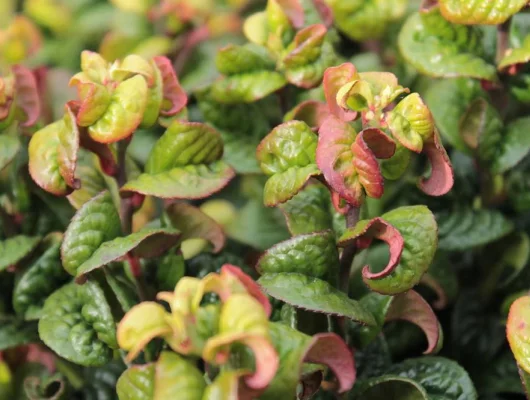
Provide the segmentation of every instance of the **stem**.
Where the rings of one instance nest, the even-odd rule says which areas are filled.
[[[357,251],[357,247],[355,242],[345,247],[341,255],[340,264],[340,286],[341,290],[347,294],[349,289],[349,282],[351,266],[354,258]],[[359,207],[350,207],[346,215],[346,228],[353,228],[357,223],[359,221],[360,209]]]
[[[497,45],[496,60],[498,64],[502,58],[503,58],[509,46],[509,33],[511,22],[511,17],[503,23],[498,25],[497,26]]]
[[[124,198],[120,198],[120,207],[119,211],[123,234],[128,236],[132,231],[132,221],[134,209],[132,197]],[[127,260],[130,266],[131,272],[135,279],[139,297],[141,301],[145,301],[147,298],[146,284],[142,273],[141,266],[138,259],[131,254],[127,254]],[[123,140],[118,143],[117,159],[118,157],[118,172],[116,180],[119,187],[121,187],[127,182],[126,161],[126,154],[128,145],[131,140]]]

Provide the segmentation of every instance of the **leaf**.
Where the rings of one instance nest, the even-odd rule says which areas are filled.
[[[438,134],[435,130],[433,137],[424,143],[424,151],[431,165],[431,172],[429,177],[421,177],[418,182],[418,187],[425,193],[431,196],[442,196],[449,192],[453,186],[454,182],[454,173],[451,162],[447,153],[441,142]]]
[[[267,293],[271,296],[294,306],[316,312],[347,317],[362,324],[373,325],[375,322],[371,314],[366,310],[357,302],[348,298],[345,294],[339,291],[326,282],[317,278],[310,277],[299,273],[279,273],[275,274],[266,274],[260,277],[258,282]]]
[[[34,343],[38,341],[38,338],[36,323],[23,321],[12,317],[2,316],[0,318],[0,351],[13,348],[30,343]]]
[[[435,128],[433,118],[428,108],[417,93],[412,93],[399,102],[397,106],[391,111],[387,113],[385,118],[392,133],[393,137],[397,139],[402,145],[408,149],[418,153],[422,151],[424,141],[432,137]]]
[[[327,104],[314,100],[306,100],[299,104],[295,107],[285,114],[283,121],[286,122],[293,120],[297,120],[302,121],[312,128],[319,128],[329,113],[329,110]]]
[[[509,344],[512,351],[519,366],[526,372],[530,371],[530,360],[528,356],[529,350],[528,333],[529,327],[528,308],[530,304],[530,296],[523,296],[514,301],[510,307],[506,328],[506,333]]]
[[[326,276],[332,278],[334,273],[338,270],[339,259],[335,241],[335,236],[331,230],[296,236],[286,241],[280,242],[266,251],[259,259],[256,267],[261,274],[279,273],[286,272],[295,272],[308,276],[318,278],[322,278]]]
[[[507,50],[499,62],[497,67],[499,71],[511,73],[512,68],[509,67],[520,65],[524,64],[530,61],[530,36],[527,36],[524,40],[521,47],[513,48]]]
[[[165,198],[185,198],[192,199],[205,197],[223,188],[234,175],[234,171],[227,164],[220,160],[223,151],[222,140],[218,132],[206,124],[180,121],[176,120],[172,123],[161,138],[156,142],[149,156],[146,166],[146,173],[127,183],[121,190],[126,193],[132,191],[147,195]]]
[[[357,112],[350,110],[345,110],[337,104],[337,95],[341,87],[353,80],[358,79],[359,76],[354,65],[350,63],[344,63],[338,66],[326,69],[323,79],[323,88],[327,104],[331,113],[336,117],[344,121],[351,121],[356,117]]]
[[[466,371],[454,361],[441,357],[434,357],[430,356],[406,360],[398,364],[394,364],[386,373],[393,374],[412,379],[423,386],[431,398],[437,395],[440,399],[455,400],[477,400],[477,395],[474,386]]]
[[[333,228],[332,206],[329,191],[324,185],[311,182],[305,186],[305,188],[298,193],[290,200],[280,205],[280,208],[285,216],[289,230],[293,236],[331,229]]]
[[[149,364],[131,366],[121,375],[116,384],[116,391],[119,400],[154,400],[154,390],[155,368],[154,362]]]
[[[81,208],[88,201],[106,189],[109,182],[105,177],[97,164],[97,160],[95,156],[81,149],[76,168],[76,177],[80,182],[81,187],[67,196],[69,203],[77,210]],[[117,193],[117,187],[114,187],[113,193]]]
[[[102,243],[91,256],[76,268],[76,279],[78,280],[90,272],[96,269],[106,265],[123,257],[133,250],[136,255],[142,257],[155,257],[163,253],[177,243],[180,239],[180,231],[169,229],[145,229],[123,237],[118,237],[112,240]]]
[[[388,3],[383,0],[353,1],[343,0],[327,0],[335,18],[335,23],[338,29],[351,39],[357,41],[361,41],[380,38],[384,33],[390,22],[397,20],[405,13],[407,5],[406,0],[398,0],[392,3]]]
[[[357,134],[353,127],[346,122],[340,120],[333,116],[329,116],[320,128],[316,159],[317,164],[331,188],[349,203],[357,206],[361,204],[365,193],[370,197],[379,198],[383,193],[383,178],[376,158],[390,158],[395,152],[395,143],[379,129],[368,128]]]
[[[530,141],[526,133],[530,127],[530,117],[516,119],[506,127],[505,133],[500,144],[500,151],[493,164],[493,171],[497,173],[503,173],[512,168],[516,165],[527,155],[530,150]]]
[[[60,256],[60,240],[50,246],[29,268],[20,278],[15,287],[13,294],[13,307],[18,315],[21,315],[25,320],[39,319],[42,313],[42,308],[47,297],[53,293],[56,288],[61,286],[69,280],[69,276],[62,267]]]
[[[456,24],[484,24],[495,25],[504,23],[508,18],[519,11],[526,4],[526,0],[515,0],[496,2],[490,2],[487,0],[477,0],[470,2],[463,0],[440,0],[439,3],[441,13],[447,20]]]
[[[363,276],[364,283],[372,290],[383,294],[394,295],[406,291],[417,285],[433,260],[437,245],[437,225],[433,215],[426,206],[408,206],[398,208],[382,215],[381,219],[387,222],[399,231],[404,241],[404,245],[398,265],[393,269],[389,275],[373,279]],[[350,229],[339,239],[339,243],[346,243],[357,236],[357,231]]]
[[[170,205],[166,210],[168,216],[172,226],[182,232],[181,240],[186,240],[192,238],[201,238],[209,241],[213,246],[213,252],[217,253],[224,247],[226,238],[222,227],[212,218],[203,212],[198,208],[183,202],[178,202]]]
[[[150,195],[161,198],[176,199],[198,199],[207,197],[225,187],[235,175],[234,171],[229,165],[222,161],[215,161],[210,164],[189,165],[184,167],[177,167],[167,171],[155,174],[141,174],[137,179],[130,181],[120,189],[121,193],[125,196],[130,195],[129,191],[146,195]]]
[[[499,212],[494,210],[480,209],[482,210],[460,209],[452,212],[446,211],[437,215],[437,219],[439,228],[439,248],[452,251],[461,251],[475,247],[484,245],[499,239],[513,231],[514,227],[512,222]]]
[[[80,187],[80,182],[75,177],[75,173],[77,162],[80,140],[78,127],[76,123],[74,114],[67,104],[64,109],[63,126],[58,131],[59,146],[58,151],[58,155],[59,171],[68,186],[77,189]]]
[[[258,46],[250,45],[245,46],[229,45],[219,51],[216,60],[216,64],[220,72],[228,76],[215,81],[211,87],[211,94],[216,101],[229,104],[245,102],[249,103],[263,98],[285,86],[286,82],[285,78],[278,72],[274,71],[274,62],[267,53]]]
[[[169,315],[163,306],[154,302],[143,302],[133,307],[125,316],[118,325],[117,334],[118,343],[121,348],[129,352],[126,359],[130,362],[135,359],[152,338],[171,335],[172,329],[168,322]]]
[[[271,323],[269,328],[271,339],[280,358],[280,364],[277,374],[265,392],[259,398],[265,400],[284,398],[290,398],[294,396],[300,383],[304,386],[307,376],[304,376],[304,368],[310,363],[323,364],[329,366],[339,381],[339,392],[349,391],[355,380],[355,367],[352,354],[341,338],[332,333],[323,333],[310,337],[281,323]],[[303,392],[310,396],[312,392]]]
[[[425,100],[444,139],[457,149],[463,152],[470,153],[469,147],[466,144],[460,134],[459,124],[462,117],[472,102],[478,98],[484,97],[487,94],[481,89],[480,85],[477,81],[470,79],[459,78],[457,79],[446,79],[440,80],[429,87],[425,95]]]
[[[93,124],[88,127],[88,132],[91,138],[96,141],[102,143],[112,143],[128,137],[138,127],[142,120],[147,103],[147,84],[144,77],[140,75],[136,75],[118,84],[111,96],[109,105],[101,117]]]
[[[407,19],[400,32],[398,39],[399,50],[405,59],[422,73],[434,77],[471,77],[491,81],[497,80],[495,67],[489,64],[481,57],[483,53],[480,30],[478,28],[452,24],[444,19],[436,9],[430,12],[421,14],[417,13],[413,14]]]
[[[19,235],[0,241],[0,271],[4,270],[9,267],[16,264],[34,250],[40,241],[41,237],[31,237],[23,235]]]
[[[306,27],[297,33],[291,46],[292,50],[283,58],[282,62],[285,69],[285,74],[288,81],[296,86],[304,88],[311,88],[320,84],[325,70],[334,64],[337,58],[331,44],[325,40],[326,34],[326,26],[319,24]]]
[[[45,302],[41,318],[39,322],[39,335],[46,345],[63,358],[80,365],[87,366],[103,366],[112,359],[112,350],[117,348],[115,324],[113,318],[102,289],[94,282],[90,281],[81,286],[71,283],[62,287],[51,295]]]
[[[36,79],[31,70],[21,65],[14,65],[12,69],[15,79],[16,100],[17,104],[24,112],[26,117],[24,122],[20,125],[27,127],[34,125],[37,121],[41,112],[41,108]]]
[[[4,134],[0,134],[0,171],[10,164],[18,153],[20,149],[20,144],[19,140],[15,137],[10,135]]]
[[[29,376],[24,379],[23,386],[25,394],[31,400],[37,399],[42,400],[58,400],[66,398],[66,384],[62,377],[59,374],[46,377]]]
[[[382,399],[397,400],[429,400],[430,398],[424,388],[419,383],[412,379],[407,378],[394,375],[384,375],[382,376],[373,378],[366,381],[359,382],[358,386],[356,386],[355,393],[358,395],[353,399],[374,400]]]
[[[195,400],[200,400],[205,389],[206,384],[201,372],[189,362],[177,354],[170,352],[163,352],[156,364],[155,371],[155,384],[153,400],[161,400],[181,397],[186,399]]]
[[[161,56],[157,56],[152,59],[160,71],[162,76],[163,88],[163,100],[160,112],[161,116],[173,116],[182,110],[185,106],[187,102],[187,95],[180,85],[170,61],[167,57]]]
[[[121,224],[120,219],[109,192],[105,191],[84,204],[77,212],[66,230],[61,248],[61,256],[64,269],[72,275],[76,276],[80,266],[91,257],[94,253],[102,244],[119,236],[121,231]]]
[[[317,144],[317,137],[305,123],[300,121],[290,121],[280,125],[264,138],[258,147],[256,154],[257,158],[264,173],[271,176],[265,185],[264,194],[264,203],[268,206],[273,206],[288,200],[300,191],[310,177],[321,173],[315,164],[315,155]]]

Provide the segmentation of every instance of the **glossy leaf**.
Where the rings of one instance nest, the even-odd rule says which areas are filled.
[[[123,257],[132,251],[135,255],[143,257],[154,257],[158,256],[176,244],[180,239],[180,231],[169,229],[145,229],[123,237],[119,237],[103,243],[81,264],[76,269],[76,275],[77,279],[96,269],[106,265]]]
[[[385,31],[389,23],[400,18],[405,13],[407,4],[406,0],[401,0],[391,3],[380,0],[356,1],[335,0],[327,0],[335,18],[335,23],[340,31],[353,40],[360,41],[381,37]]]
[[[111,96],[109,105],[101,117],[93,124],[89,126],[88,131],[91,138],[96,141],[102,143],[110,143],[115,142],[130,136],[139,125],[142,120],[147,103],[147,84],[144,78],[139,74],[118,84]]]
[[[513,69],[513,66],[518,66],[526,63],[530,61],[530,36],[527,36],[522,44],[522,46],[520,47],[508,49],[503,56],[503,58],[499,61],[498,66],[499,71],[511,73],[511,69]]]
[[[88,282],[83,285],[78,285],[71,283],[64,286],[49,296],[44,305],[39,323],[39,335],[46,345],[63,358],[80,365],[89,366],[101,366],[109,362],[112,357],[112,350],[117,348],[115,323],[102,289],[94,282]]]
[[[268,206],[273,206],[288,200],[301,190],[309,178],[320,173],[315,162],[315,154],[317,143],[317,137],[305,123],[300,121],[291,121],[277,127],[259,144],[256,155],[262,170],[270,177],[264,187],[264,203]]]
[[[51,245],[29,268],[20,278],[15,287],[13,294],[13,307],[18,315],[23,316],[25,320],[33,319],[37,319],[41,316],[42,308],[47,297],[52,294],[55,289],[65,283],[69,280],[69,276],[62,267],[60,256],[60,243],[56,242]]]
[[[417,284],[432,262],[437,246],[437,225],[433,215],[426,206],[409,206],[398,208],[382,215],[381,219],[387,222],[400,233],[404,241],[404,245],[398,265],[393,268],[389,274],[379,278],[370,278],[363,275],[363,280],[370,289],[383,294],[392,295],[407,291]],[[344,244],[357,237],[358,233],[350,229],[339,239],[339,243]]]
[[[440,249],[456,251],[460,251],[487,244],[501,238],[511,232],[514,228],[513,223],[505,217],[500,212],[493,210],[479,210],[462,209],[452,212],[444,212],[437,215],[437,219],[439,228],[439,245]]]
[[[362,324],[373,325],[375,322],[371,314],[357,302],[349,298],[343,293],[334,288],[325,281],[298,273],[277,273],[275,274],[268,274],[261,276],[258,282],[267,293],[271,296],[294,306],[316,312],[347,317]]]
[[[61,254],[63,265],[67,272],[76,276],[80,266],[91,257],[94,253],[102,244],[119,236],[121,231],[121,225],[119,216],[109,192],[103,192],[86,203],[80,208],[72,220],[65,233],[63,242],[61,248]]]
[[[10,135],[2,134],[0,137],[0,171],[13,161],[20,149],[20,144],[19,140],[15,137]]]
[[[483,53],[480,32],[477,28],[451,24],[442,17],[436,9],[424,14],[415,13],[408,18],[401,30],[398,41],[400,52],[407,61],[421,72],[427,75],[435,77],[470,77],[493,81],[497,80],[495,67],[489,64],[481,57]]]
[[[23,235],[19,235],[0,241],[0,271],[14,265],[32,252],[36,247],[40,241],[40,237],[31,237]]]
[[[151,363],[152,364],[137,365],[129,367],[119,378],[116,385],[116,391],[119,400],[154,400],[155,364]]]
[[[388,158],[392,156],[395,150],[395,143],[379,129],[366,129],[357,134],[353,127],[346,122],[340,120],[332,115],[325,120],[319,131],[319,138],[316,156],[316,161],[327,182],[340,196],[350,203],[357,206],[361,204],[365,193],[368,197],[380,198],[383,193],[383,178],[376,158]]]
[[[439,3],[441,14],[448,20],[457,24],[487,24],[494,25],[503,23],[511,16],[519,11],[526,4],[526,0],[516,0],[493,2],[486,0],[475,0],[471,1],[461,0],[440,0]]]
[[[225,241],[225,235],[221,226],[212,218],[203,212],[198,208],[183,202],[178,202],[170,205],[166,210],[172,226],[182,232],[181,240],[193,238],[200,238],[208,240],[213,246],[213,252],[218,252],[224,247]]]
[[[393,365],[387,372],[393,374],[412,379],[424,387],[428,394],[433,397],[438,396],[441,398],[451,400],[477,400],[477,394],[472,382],[467,373],[463,368],[454,361],[441,357],[432,357],[432,356],[406,360],[398,364]]]
[[[528,311],[530,303],[530,297],[524,295],[513,302],[510,308],[506,328],[507,338],[511,349],[519,366],[528,373],[530,369],[530,358],[529,354],[530,344],[528,340],[529,320],[528,315]]]
[[[338,254],[335,243],[335,236],[332,231],[328,231],[296,236],[286,241],[277,244],[271,248],[258,260],[257,267],[258,271],[262,274],[289,272],[297,272],[311,277],[322,278],[337,270],[338,264]]]

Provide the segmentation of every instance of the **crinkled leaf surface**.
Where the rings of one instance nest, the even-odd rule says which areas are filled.
[[[510,308],[506,327],[507,338],[518,365],[526,372],[530,371],[530,348],[529,333],[530,326],[529,324],[530,296],[523,296],[513,302]]]
[[[399,231],[404,241],[404,247],[398,264],[389,275],[376,279],[363,278],[365,283],[373,290],[382,294],[393,295],[407,291],[417,284],[432,262],[437,246],[437,225],[434,216],[426,206],[409,206],[398,208],[382,215],[381,218],[386,221]],[[348,242],[352,236],[356,237],[357,233],[353,230],[348,230],[338,241],[342,243]]]
[[[5,134],[0,134],[0,172],[4,168],[14,159],[20,148],[20,143],[18,139],[14,136]]]
[[[51,245],[29,268],[20,278],[16,284],[13,294],[13,307],[17,313],[27,319],[38,319],[42,312],[42,308],[47,297],[54,292],[55,289],[68,281],[70,277],[63,268],[61,264],[60,253],[60,243],[58,242]]]
[[[38,342],[37,325],[33,322],[28,322],[12,317],[2,316],[0,319],[0,350],[4,350],[16,347],[25,344]]]
[[[74,363],[86,366],[101,366],[109,362],[112,357],[112,351],[117,348],[115,323],[109,306],[102,289],[97,283],[90,281],[82,285],[71,283],[64,286],[55,292],[46,300],[39,323],[39,335],[46,345],[62,357]]]
[[[477,394],[473,384],[466,371],[454,361],[441,357],[435,357],[430,356],[406,360],[398,364],[393,365],[386,373],[393,374],[412,379],[421,384],[432,398],[452,400],[477,400]]]
[[[511,16],[519,11],[527,2],[524,0],[502,0],[498,1],[480,0],[440,0],[439,3],[441,14],[448,20],[457,24],[487,24],[494,25],[503,23]]]
[[[77,212],[72,220],[65,233],[61,249],[62,262],[65,269],[72,275],[76,275],[80,266],[91,257],[98,248],[105,242],[113,239],[119,236],[121,231],[121,222],[110,192],[105,191],[84,204]]]
[[[407,61],[421,72],[427,75],[435,77],[470,77],[492,81],[496,80],[496,70],[494,66],[487,63],[482,57],[483,53],[481,37],[481,33],[478,28],[452,24],[443,18],[437,10],[422,14],[416,13],[411,15],[404,24],[400,32],[398,41],[400,52]]]
[[[32,237],[23,235],[19,235],[0,241],[0,271],[5,269],[12,265],[14,265],[33,251],[40,241],[41,237]]]
[[[277,244],[265,252],[258,261],[257,268],[261,274],[277,273],[284,272],[297,272],[309,276],[319,278],[323,278],[329,273],[338,269],[338,253],[335,242],[335,236],[332,230],[296,236],[286,241]]]
[[[300,273],[277,273],[275,274],[266,274],[260,277],[258,282],[267,293],[273,297],[299,308],[310,310],[316,312],[335,315],[344,316],[363,324],[373,325],[375,322],[372,315],[357,302],[348,298],[345,294],[334,288],[328,283],[320,279],[304,275]]]
[[[151,364],[137,365],[132,366],[125,371],[123,373],[118,380],[116,386],[116,390],[119,400],[153,400],[155,371],[155,363],[149,363]]]
[[[163,352],[156,364],[155,369],[155,384],[153,400],[161,400],[181,397],[186,399],[195,400],[200,400],[205,389],[206,383],[201,373],[194,365],[177,354],[172,352]]]
[[[102,243],[90,257],[76,268],[76,277],[80,277],[94,270],[119,259],[132,251],[138,256],[149,257],[155,257],[163,253],[168,249],[176,244],[180,239],[180,232],[172,229],[142,229],[125,237],[118,237],[112,240]]]
[[[514,228],[514,224],[502,214],[495,210],[480,209],[482,210],[461,209],[452,212],[446,211],[437,215],[439,231],[439,244],[440,249],[455,251],[460,251],[487,244],[501,238],[511,232]]]
[[[289,121],[275,128],[259,145],[256,154],[262,170],[268,175],[271,176],[265,185],[264,194],[264,201],[267,206],[272,206],[286,201],[293,197],[304,185],[310,177],[320,173],[315,160],[315,156],[318,139],[308,125],[301,121]]]

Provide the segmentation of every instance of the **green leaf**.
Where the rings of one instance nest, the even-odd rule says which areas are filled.
[[[338,29],[351,39],[357,41],[361,41],[380,38],[386,30],[390,22],[397,20],[405,13],[407,5],[407,0],[398,0],[392,3],[382,0],[327,0],[327,4],[331,7],[335,19],[335,23]]]
[[[155,368],[155,363],[139,365],[131,366],[125,371],[123,373],[117,381],[116,390],[119,400],[153,400],[154,390]]]
[[[416,13],[411,15],[404,24],[399,35],[398,42],[400,52],[407,61],[421,72],[427,75],[435,77],[455,77],[464,76],[493,81],[497,80],[495,67],[487,63],[482,57],[483,53],[480,30],[478,28],[452,24],[443,18],[437,10],[422,14]]]
[[[62,260],[64,268],[72,275],[76,275],[79,268],[85,261],[89,259],[102,243],[113,239],[119,236],[121,231],[121,224],[119,216],[110,193],[106,191],[93,198],[82,206],[75,215],[65,233],[61,249]]]
[[[392,400],[429,400],[431,399],[423,387],[419,383],[412,379],[395,375],[384,375],[382,376],[359,382],[354,389],[355,394],[353,399],[366,400],[377,400],[381,399]]]
[[[42,308],[47,297],[53,293],[56,288],[61,286],[68,281],[70,277],[62,267],[60,256],[60,241],[57,241],[48,248],[29,268],[20,278],[16,284],[13,294],[13,307],[18,315],[20,315],[27,320],[40,318],[42,312]]]
[[[524,64],[530,61],[530,35],[524,39],[522,46],[518,48],[508,49],[500,61],[497,68],[501,71],[505,70],[514,65]]]
[[[89,126],[88,131],[91,138],[96,141],[102,143],[110,143],[118,141],[131,135],[141,122],[147,105],[148,89],[146,81],[144,77],[140,75],[136,75],[118,84],[111,96],[109,105],[101,117],[93,124]]]
[[[319,183],[310,183],[290,200],[278,206],[284,213],[290,231],[293,236],[303,234],[326,230],[333,228],[333,214],[334,210],[331,201],[329,190],[323,185]]]
[[[155,257],[163,253],[168,249],[175,245],[180,239],[180,232],[172,229],[145,229],[123,237],[119,237],[103,243],[83,263],[76,268],[76,278],[79,278],[98,268],[99,268],[119,259],[134,250],[135,255],[142,257]]]
[[[168,399],[181,397],[186,399],[195,400],[200,400],[205,389],[206,384],[201,372],[191,363],[175,353],[169,352],[163,352],[157,362],[155,370],[155,380],[154,399]]]
[[[398,364],[393,365],[387,372],[388,373],[411,379],[417,382],[423,386],[431,398],[454,400],[477,400],[477,394],[472,382],[467,373],[463,368],[454,361],[441,357],[434,357],[430,356],[406,360]]]
[[[20,149],[20,144],[19,140],[15,137],[7,134],[2,134],[0,137],[0,171],[8,165],[16,156]]]
[[[185,274],[186,266],[182,254],[171,251],[163,256],[159,262],[156,269],[156,278],[159,291],[173,291],[177,283]],[[196,276],[193,273],[192,276]]]
[[[32,252],[36,247],[40,241],[41,237],[31,237],[23,235],[19,235],[7,239],[3,241],[0,241],[0,271],[4,270],[9,267],[17,263]]]
[[[259,145],[256,154],[262,170],[270,177],[265,186],[264,195],[264,201],[267,206],[273,206],[288,200],[301,190],[309,178],[320,173],[315,160],[316,149],[318,140],[308,125],[300,121],[290,121],[275,128]]]
[[[112,357],[112,350],[117,348],[116,329],[110,308],[105,298],[103,291],[97,283],[90,281],[82,285],[71,283],[64,286],[55,292],[46,300],[39,323],[39,335],[46,345],[63,358],[80,365],[87,366],[101,366],[109,362]]]
[[[460,251],[487,244],[501,238],[511,232],[514,228],[514,224],[498,211],[483,209],[479,210],[461,209],[452,212],[446,211],[437,215],[437,219],[439,228],[439,241],[438,245],[440,249],[455,251]]]
[[[230,104],[245,102],[249,103],[265,97],[286,85],[286,79],[278,72],[274,71],[274,62],[267,53],[266,49],[262,47],[250,44],[245,46],[229,45],[220,50],[216,58],[216,64],[220,72],[228,76],[214,82],[211,87],[211,95],[217,102]]]
[[[36,323],[25,321],[11,317],[0,316],[0,351],[16,347],[21,345],[38,342],[38,336]]]
[[[468,0],[439,0],[440,10],[444,18],[456,24],[487,24],[491,25],[502,24],[511,16],[519,11],[527,3],[526,0],[516,0],[493,2],[486,0],[466,1]]]
[[[34,376],[25,377],[23,385],[24,391],[29,400],[66,400],[66,384],[63,380],[62,376],[58,374],[47,377],[45,376],[42,377]]]
[[[332,273],[338,271],[338,266],[339,262],[334,233],[330,230],[326,231],[296,236],[286,241],[280,242],[266,251],[259,259],[256,267],[261,274],[279,273],[286,272],[294,272],[317,278],[323,278],[327,276],[334,278]]]
[[[528,134],[527,134],[530,128],[530,118],[528,117],[516,119],[506,127],[505,133],[500,144],[500,151],[494,161],[493,166],[494,173],[503,173],[512,168],[524,158],[530,152],[530,139]]]
[[[459,125],[461,118],[471,103],[478,98],[486,96],[486,93],[481,89],[480,85],[476,80],[460,78],[458,79],[446,79],[440,80],[429,87],[425,95],[425,100],[431,111],[436,124],[442,135],[449,143],[457,149],[470,154],[470,150],[459,133],[460,132]]]
[[[278,273],[276,274],[266,274],[260,277],[258,282],[267,293],[273,297],[283,301],[296,307],[305,309],[316,312],[347,317],[362,324],[372,325],[376,323],[372,315],[357,302],[349,298],[343,293],[334,288],[325,281],[298,273]]]
[[[437,246],[437,225],[434,216],[426,206],[408,206],[398,208],[382,215],[381,218],[399,231],[404,241],[404,245],[398,265],[390,274],[381,278],[364,278],[365,283],[374,291],[384,294],[393,295],[409,290],[418,283],[423,275],[427,270],[433,259]],[[340,243],[346,243],[353,237],[357,236],[355,229],[347,231],[339,240]]]

